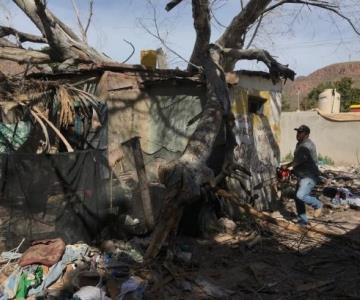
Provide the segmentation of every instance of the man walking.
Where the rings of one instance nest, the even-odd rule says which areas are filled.
[[[305,125],[301,125],[300,127],[293,129],[297,131],[296,138],[298,142],[294,152],[294,158],[292,162],[286,165],[286,167],[293,167],[293,173],[297,178],[298,180],[295,200],[298,217],[298,221],[300,225],[306,225],[308,222],[305,205],[306,204],[314,208],[314,217],[319,217],[322,209],[322,203],[317,198],[310,195],[311,192],[319,180],[319,170],[317,164],[317,156],[315,144],[311,140],[309,137],[310,133],[310,128]]]

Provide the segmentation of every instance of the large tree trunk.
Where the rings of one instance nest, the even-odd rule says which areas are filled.
[[[43,37],[33,37],[31,41],[29,35],[23,37],[28,41],[37,42],[47,42],[49,46],[49,54],[53,62],[62,62],[70,60],[74,63],[81,62],[98,62],[111,61],[111,60],[83,42],[74,32],[50,12],[46,7],[43,1],[39,0],[13,0],[18,7],[28,16],[37,27],[41,33]]]
[[[224,119],[230,114],[230,104],[229,93],[225,78],[225,71],[232,71],[237,61],[241,59],[254,59],[264,62],[268,67],[273,80],[281,78],[294,78],[295,73],[286,66],[279,63],[267,52],[263,50],[243,50],[244,37],[251,25],[266,12],[285,3],[306,4],[326,8],[332,11],[336,9],[326,1],[308,0],[288,0],[278,1],[272,7],[268,7],[272,0],[249,0],[246,6],[230,23],[226,30],[214,44],[210,44],[211,31],[210,18],[210,0],[192,0],[193,17],[196,34],[196,39],[190,62],[189,68],[196,66],[205,77],[207,89],[207,102],[197,127],[190,139],[184,153],[178,161],[166,165],[159,169],[159,177],[161,181],[167,188],[166,199],[161,220],[155,229],[151,243],[145,257],[150,259],[156,256],[167,236],[177,225],[182,215],[183,207],[201,197],[201,191],[204,186],[212,186],[215,181],[213,172],[208,167],[206,163],[212,153],[215,140],[225,122]],[[63,67],[81,62],[95,63],[99,65],[114,64],[110,59],[99,53],[84,42],[68,27],[57,18],[46,8],[44,0],[13,0],[16,4],[32,21],[40,31],[41,36],[36,36],[20,32],[8,27],[0,27],[0,57],[26,63],[40,64],[51,62],[61,63]],[[21,44],[24,40],[39,43],[47,43],[49,47],[48,53],[23,49]],[[171,0],[166,7],[168,11],[180,4],[183,0]],[[4,37],[8,35],[13,35],[17,37],[19,45],[12,43]]]
[[[192,0],[194,24],[196,35],[196,40],[189,67],[191,70],[194,64],[201,67],[205,76],[207,84],[207,102],[197,127],[189,141],[184,153],[178,161],[163,167],[159,172],[159,176],[167,188],[167,194],[161,219],[155,230],[149,247],[145,255],[146,259],[152,259],[157,255],[163,243],[172,230],[176,229],[182,215],[184,206],[198,199],[201,195],[201,188],[205,185],[211,186],[215,179],[213,173],[205,163],[211,154],[217,136],[223,123],[223,118],[230,114],[230,99],[223,66],[229,69],[233,68],[236,61],[242,57],[248,59],[258,59],[265,63],[276,78],[283,76],[293,78],[295,73],[286,67],[276,62],[267,52],[251,51],[241,52],[222,48],[230,46],[237,49],[243,46],[242,37],[250,24],[254,23],[271,0],[251,0],[243,11],[236,17],[224,33],[214,45],[210,45],[210,16],[208,0]],[[174,3],[178,4],[180,1],[171,1]]]

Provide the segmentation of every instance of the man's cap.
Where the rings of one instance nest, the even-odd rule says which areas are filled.
[[[310,129],[309,127],[305,125],[302,125],[297,128],[295,128],[293,129],[299,132],[304,132],[308,134],[310,134]]]

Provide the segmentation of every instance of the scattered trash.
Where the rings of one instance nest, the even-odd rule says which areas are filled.
[[[30,272],[28,273],[24,271],[21,275],[20,280],[18,284],[16,295],[16,299],[19,300],[26,299],[29,289],[38,287],[41,283],[43,279],[43,270],[41,266],[37,266],[34,272]]]
[[[356,195],[351,192],[348,188],[339,187],[339,188],[330,187],[326,187],[323,191],[323,194],[331,198],[331,202],[335,207],[338,206],[348,206],[356,208],[360,208],[360,195]]]
[[[23,267],[29,265],[35,264],[39,264],[47,266],[51,266],[58,262],[63,254],[65,249],[65,243],[60,239],[48,239],[50,240],[45,240],[33,242],[31,247],[26,250],[19,261],[19,265]]]
[[[130,226],[134,226],[139,224],[140,223],[139,219],[135,218],[134,220],[131,216],[127,215],[125,217],[124,224]]]
[[[127,294],[131,293],[133,297],[131,298],[138,300],[143,299],[143,295],[145,290],[147,286],[147,281],[142,279],[139,277],[135,276],[131,276],[127,281],[122,284],[120,293],[116,300],[123,300],[126,294]]]
[[[313,277],[305,280],[284,276],[280,270],[301,270],[307,275],[318,270],[318,266],[325,264],[332,264],[337,267],[332,248],[329,248],[329,258],[321,256],[307,256],[307,260],[296,254],[302,251],[303,244],[309,243],[314,233],[318,239],[326,239],[332,237],[331,245],[336,245],[336,234],[341,235],[342,240],[347,238],[345,233],[351,230],[337,224],[343,224],[346,217],[353,215],[353,225],[358,219],[358,211],[341,209],[331,210],[331,218],[338,213],[343,219],[320,219],[313,227],[303,230],[293,223],[290,206],[294,209],[294,203],[290,201],[281,202],[289,214],[289,219],[285,218],[283,211],[265,212],[257,210],[246,204],[239,205],[249,218],[243,218],[235,222],[227,218],[213,219],[221,231],[213,234],[210,239],[198,240],[187,237],[180,237],[174,244],[171,239],[165,244],[160,263],[144,264],[144,254],[152,238],[140,236],[127,240],[103,239],[99,248],[82,243],[65,246],[61,239],[37,241],[22,254],[18,253],[21,245],[12,250],[2,252],[0,256],[2,264],[9,267],[1,276],[0,300],[13,299],[47,299],[96,300],[155,299],[160,295],[165,299],[187,298],[192,299],[205,298],[230,299],[233,295],[265,297],[270,294],[276,297],[289,287],[300,296],[304,293],[319,293],[330,290],[334,279],[320,276],[315,281]],[[360,189],[348,183],[339,182],[333,187],[324,187],[329,181],[318,184],[317,194],[324,193],[325,210],[337,206],[360,207],[360,196],[356,195]],[[349,244],[356,248],[360,241],[355,231],[355,237],[349,237]],[[341,176],[336,174],[331,178],[349,181],[350,176],[342,172]],[[348,263],[345,270],[351,269],[352,275],[357,274],[356,264]],[[127,225],[136,225],[137,219],[126,220]],[[318,251],[321,247],[314,248],[315,239],[311,247],[312,251]],[[337,280],[348,282],[341,275]],[[273,253],[281,253],[281,260]],[[304,238],[299,243],[299,232]],[[341,243],[340,247],[346,247],[347,243]],[[334,231],[329,230],[333,226]]]
[[[236,223],[233,221],[227,218],[220,218],[218,221],[220,226],[221,226],[224,232],[229,234],[233,234],[236,230]]]
[[[9,251],[4,251],[6,252],[2,252],[0,257],[1,257],[2,260],[15,260],[21,258],[22,254],[21,253],[17,253]]]
[[[72,300],[111,300],[108,296],[107,298],[105,291],[97,287],[93,286],[84,286],[78,291],[74,294]]]
[[[17,259],[19,255],[21,258],[22,254],[18,253],[19,250],[23,243],[24,243],[25,239],[26,238],[23,238],[19,245],[15,248],[9,251],[5,252],[2,253],[2,257],[7,263],[3,266],[2,266],[0,270],[0,274],[10,263],[13,259]]]
[[[360,196],[352,194],[350,190],[346,188],[338,188],[335,196],[332,200],[333,203],[342,205],[345,204],[356,207],[360,207]]]

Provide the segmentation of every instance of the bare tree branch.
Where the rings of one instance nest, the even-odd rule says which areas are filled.
[[[210,17],[209,0],[192,0],[192,7],[194,23],[194,27],[196,32],[196,39],[193,51],[190,60],[193,64],[197,65],[201,65],[201,61],[207,54],[208,49],[210,41],[211,32]]]
[[[245,48],[247,49],[250,48],[250,47],[256,36],[260,27],[264,15],[261,15],[255,29],[251,38],[249,42]]]
[[[37,64],[48,63],[52,61],[52,60],[49,55],[42,52],[30,50],[28,50],[12,47],[0,47],[0,58],[2,59],[6,59],[17,62],[22,63],[27,63],[29,62],[33,64]]]
[[[287,4],[304,4],[313,6],[317,6],[326,9],[332,8],[334,9],[338,9],[338,6],[327,2],[328,1],[323,1],[311,0],[307,1],[297,0],[282,0],[277,3],[269,7],[263,11],[263,15],[264,14],[282,5]]]
[[[133,44],[125,39],[122,39],[132,47],[132,51],[130,55],[123,61],[122,62],[122,63],[126,63],[133,55],[135,51],[135,48]]]
[[[216,42],[216,44],[222,47],[239,49],[243,48],[244,44],[244,38],[250,26],[261,16],[264,9],[270,4],[272,0],[250,0],[244,8],[239,14],[234,17],[230,24],[224,32]],[[235,65],[236,61],[230,57],[224,57],[221,64],[224,68],[225,72],[234,70]]]
[[[84,42],[88,42],[87,41],[85,30],[82,23],[80,18],[80,14],[77,6],[75,0],[71,0],[73,8],[74,11],[77,19],[78,24],[81,34],[82,39]]]
[[[87,32],[91,22],[91,19],[93,15],[93,4],[94,0],[90,0],[89,5],[89,15],[86,26],[84,27],[81,20],[79,11],[76,3],[75,0],[70,0],[72,1],[72,5],[75,13],[80,30],[82,38],[83,41],[87,43]]]
[[[237,60],[245,59],[250,60],[255,60],[262,61],[269,69],[270,74],[273,79],[283,78],[288,79],[294,80],[296,74],[293,70],[289,69],[287,65],[283,65],[276,61],[266,50],[256,49],[237,49],[223,48],[221,50],[223,54]]]
[[[0,47],[8,47],[19,48],[19,46],[11,42],[4,38],[0,38]]]
[[[216,42],[216,43],[222,47],[235,48],[239,49],[243,47],[243,42],[242,38],[243,34],[247,31],[248,27],[255,22],[257,18],[261,15],[263,11],[271,2],[271,0],[250,0],[241,12],[236,16],[233,19],[229,26]]]
[[[342,18],[348,22],[348,23],[357,34],[360,35],[360,32],[356,27],[349,17],[347,17],[338,10],[340,6],[333,4],[332,4],[327,1],[323,1],[311,0],[307,1],[299,0],[282,0],[272,6],[269,7],[263,11],[263,14],[268,12],[282,5],[287,4],[300,4],[317,7],[327,10],[328,10],[334,13]]]
[[[166,5],[165,9],[166,11],[170,11],[172,9],[184,0],[173,0],[171,1]]]
[[[45,32],[44,27],[43,21],[38,14],[37,9],[35,2],[39,2],[39,0],[13,0],[13,1],[31,20],[44,36],[46,36]],[[46,8],[45,12],[49,20],[50,20],[55,24],[56,22],[65,33],[72,39],[76,41],[80,41],[80,40],[77,36],[72,30],[49,11]],[[42,4],[44,8],[47,6]]]
[[[219,25],[220,27],[225,28],[227,27],[219,21],[216,17],[212,9],[210,9],[210,14],[211,12],[212,19],[214,19],[215,23]]]
[[[49,11],[41,0],[12,0],[17,4],[20,9],[24,11],[47,39],[50,48],[49,53],[53,61],[62,62],[67,61],[75,64],[80,61],[85,62],[103,62],[111,60],[99,53],[94,49],[90,47],[73,33],[71,29],[70,29],[58,19]]]
[[[27,41],[37,43],[47,43],[47,42],[46,38],[39,36],[26,33],[18,31],[15,29],[10,27],[0,26],[0,37],[8,36],[9,35],[13,35],[21,42],[25,42]]]
[[[87,35],[88,30],[90,25],[93,14],[93,6],[94,0],[90,0],[89,5],[89,14],[87,23],[85,27],[85,34]]]
[[[153,22],[155,27],[156,33],[154,33],[145,26],[141,20],[139,20],[139,22],[143,29],[149,34],[159,40],[164,47],[169,51],[190,65],[194,68],[198,70],[202,68],[201,67],[195,64],[194,64],[190,61],[189,61],[177,52],[169,47],[161,36],[157,20],[157,16],[156,9],[152,2],[150,1],[148,1],[151,6],[152,6],[153,12]]]
[[[184,57],[180,54],[168,46],[163,38],[159,35],[158,30],[156,34],[154,33],[145,26],[141,20],[139,22],[143,29],[149,34],[160,41],[163,46],[169,51],[178,57],[182,60],[191,65],[195,68],[197,69],[201,69],[201,67],[191,63],[191,62]]]

